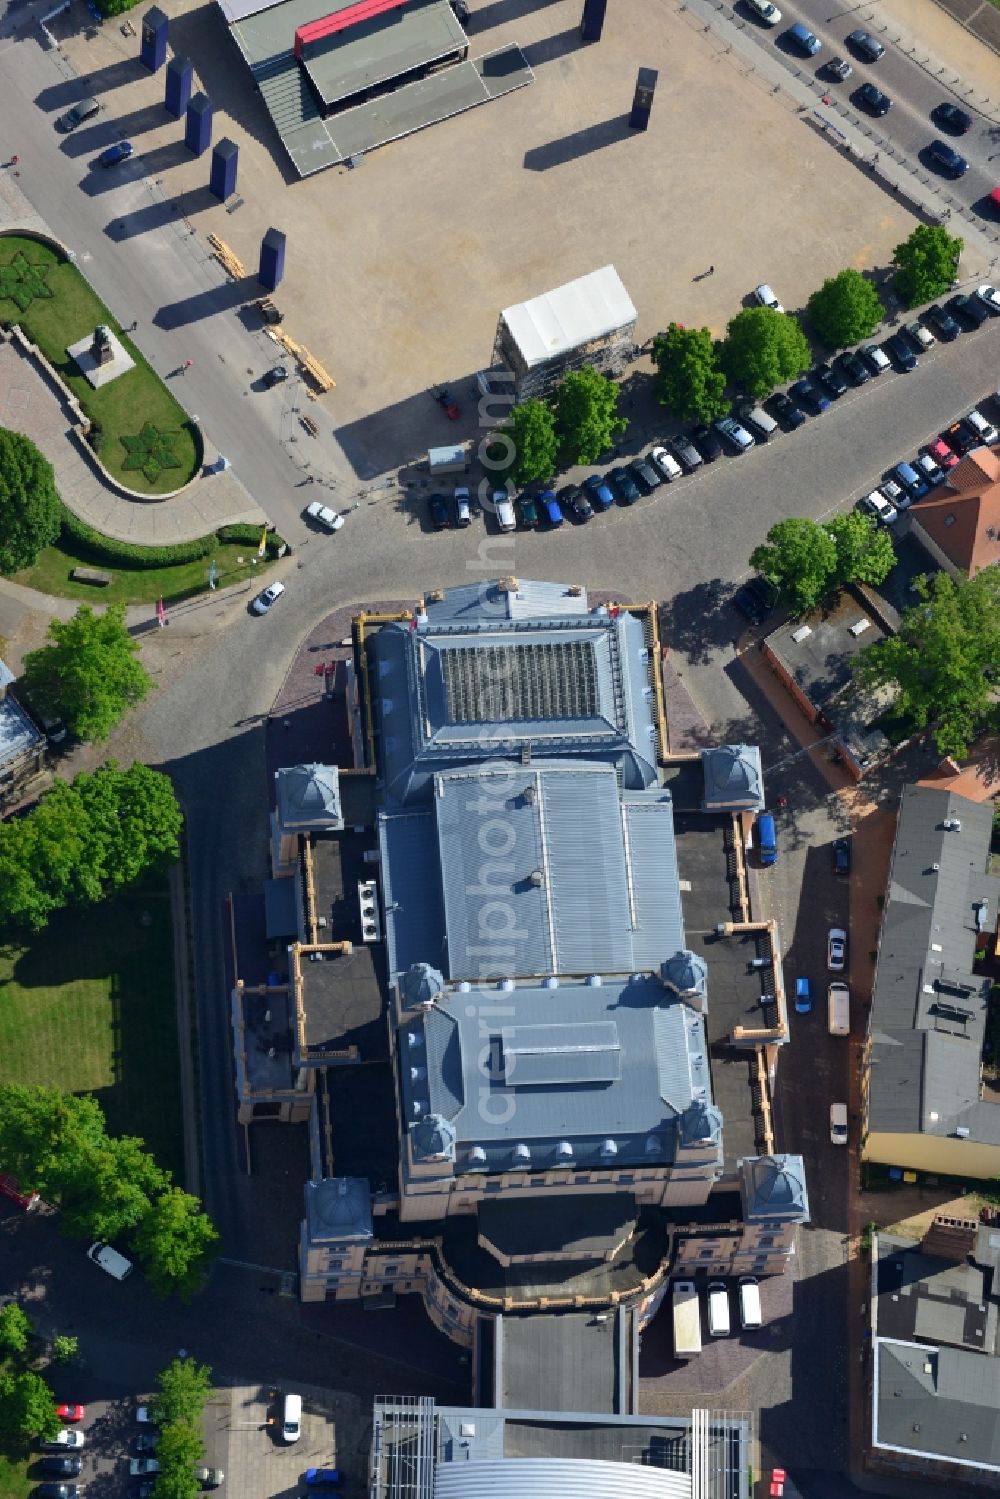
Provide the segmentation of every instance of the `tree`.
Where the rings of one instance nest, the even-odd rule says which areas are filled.
[[[858,511],[851,511],[836,516],[826,523],[826,530],[834,541],[836,556],[833,583],[838,586],[854,581],[876,587],[883,582],[895,564],[895,555],[890,535],[886,529],[878,526],[874,518]]]
[[[865,649],[855,661],[854,669],[860,683],[868,690],[889,687],[898,692],[897,713],[918,731],[930,727],[939,754],[964,758],[973,739],[983,730],[996,727],[999,719],[995,687],[1000,670],[1000,568],[987,568],[971,579],[954,580],[943,571],[914,583],[922,601],[903,614],[897,634]]]
[[[31,440],[17,433],[0,428],[0,573],[8,574],[33,565],[42,549],[56,541],[61,527],[62,505],[56,490],[53,467]]]
[[[882,320],[884,309],[874,286],[854,268],[847,268],[834,277],[826,279],[821,287],[810,298],[808,304],[809,315],[819,337],[829,348],[840,348],[869,337]]]
[[[76,1363],[79,1358],[79,1339],[75,1335],[65,1334],[55,1334],[52,1343],[52,1356],[55,1363],[69,1365]]]
[[[781,597],[798,612],[811,608],[829,589],[834,578],[837,562],[837,546],[825,528],[807,518],[789,518],[776,523],[768,532],[764,543],[755,548],[750,557],[750,565],[777,584]]]
[[[174,1421],[161,1426],[156,1452],[156,1459],[160,1466],[154,1486],[154,1499],[194,1499],[201,1489],[195,1475],[195,1469],[203,1456],[204,1448],[200,1433],[194,1424],[183,1421]]]
[[[151,869],[161,870],[180,857],[179,838],[182,826],[182,816],[169,777],[136,761],[128,771],[121,771],[114,761],[109,761],[91,775],[80,773],[72,783],[96,843],[103,843],[103,876],[104,890],[115,890],[133,883]]]
[[[28,1347],[33,1325],[29,1316],[15,1302],[9,1302],[0,1311],[0,1353],[7,1355],[23,1353]]]
[[[757,399],[767,396],[779,385],[800,375],[811,363],[810,349],[799,322],[794,317],[765,306],[740,311],[729,323],[726,338],[720,349],[722,366],[731,380]]]
[[[218,1234],[197,1199],[174,1186],[158,1198],[146,1214],[133,1239],[134,1247],[149,1282],[155,1292],[165,1296],[176,1290],[185,1301],[203,1284],[212,1253],[218,1241]]]
[[[557,466],[559,443],[556,433],[554,413],[547,403],[539,400],[529,400],[515,406],[504,429],[509,435],[514,447],[515,453],[508,475],[516,485],[524,485],[534,481],[547,481],[554,473]]]
[[[690,329],[672,322],[666,331],[654,337],[652,357],[658,371],[655,388],[657,400],[679,419],[708,422],[724,415],[730,410],[730,403],[724,396],[726,378],[719,364],[718,350],[708,328]]]
[[[0,1436],[12,1443],[27,1437],[40,1437],[50,1441],[61,1427],[60,1419],[56,1414],[52,1390],[41,1376],[31,1371],[0,1375]]]
[[[84,741],[103,742],[127,710],[144,699],[153,681],[136,658],[139,648],[126,629],[123,605],[110,606],[103,615],[98,615],[88,606],[83,604],[69,621],[52,620],[48,634],[52,643],[25,655],[23,666],[23,679],[30,698],[44,714],[62,717],[71,731]]]
[[[175,1424],[196,1427],[212,1391],[211,1377],[212,1371],[209,1366],[200,1364],[192,1358],[182,1359],[176,1358],[155,1377],[160,1392],[153,1402],[152,1417],[161,1428]]]
[[[942,225],[918,225],[906,240],[896,247],[893,254],[893,262],[896,268],[895,289],[907,307],[913,307],[933,300],[950,288],[956,276],[964,243],[962,239],[950,236]]]
[[[556,427],[562,459],[566,464],[582,464],[593,463],[612,446],[614,436],[627,428],[627,421],[618,416],[619,388],[615,382],[588,365],[566,376],[557,388],[553,400]]]

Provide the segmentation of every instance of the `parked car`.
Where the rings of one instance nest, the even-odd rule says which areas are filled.
[[[447,500],[443,494],[435,492],[430,494],[427,501],[429,516],[432,527],[436,530],[447,528],[449,520]]]
[[[839,972],[844,970],[846,966],[847,940],[847,932],[843,929],[834,927],[829,930],[827,949],[827,966],[830,971]]]
[[[594,509],[607,510],[614,504],[614,494],[602,477],[598,475],[590,475],[584,481],[584,485]]]
[[[833,867],[835,874],[844,876],[849,875],[851,867],[851,847],[849,839],[845,837],[835,840],[832,845]]]
[[[836,81],[845,81],[853,75],[853,67],[848,61],[838,56],[827,62],[825,70],[827,75]]]
[[[339,1486],[341,1479],[340,1470],[333,1468],[326,1468],[315,1467],[306,1469],[305,1476],[305,1482],[308,1487],[325,1486]]]
[[[13,1202],[23,1211],[32,1211],[41,1199],[37,1192],[23,1192],[18,1179],[8,1173],[0,1173],[0,1195]],[[47,735],[51,742],[58,742],[50,732],[46,729]],[[61,738],[65,739],[66,731],[63,725]],[[53,720],[51,722],[56,723],[61,721]]]
[[[891,361],[882,348],[877,343],[861,347],[858,352],[860,356],[866,363],[872,374],[878,376],[891,368]]]
[[[724,452],[721,440],[717,433],[707,425],[701,424],[692,429],[691,438],[706,463],[712,463]]]
[[[155,1490],[156,1482],[155,1478],[141,1479],[132,1486],[131,1493],[132,1499],[150,1499]]]
[[[88,97],[78,102],[56,120],[56,128],[64,133],[68,133],[76,129],[80,124],[96,115],[100,109],[100,103],[96,98]]]
[[[831,1142],[837,1145],[848,1145],[848,1112],[846,1103],[831,1103],[830,1108],[830,1134]]]
[[[959,337],[962,330],[955,318],[939,304],[933,304],[928,307],[923,315],[927,322],[931,324],[939,337],[944,341],[951,342]]]
[[[506,490],[494,490],[492,496],[492,505],[497,524],[498,530],[505,533],[512,532],[516,529],[516,518],[513,504]]]
[[[523,527],[527,529],[537,529],[542,521],[536,497],[528,493],[523,493],[519,498],[518,502]]]
[[[457,486],[452,494],[454,522],[456,527],[463,528],[471,524],[471,501],[469,488],[465,486]]]
[[[753,624],[760,624],[772,613],[777,603],[779,594],[777,585],[763,576],[757,576],[750,579],[736,590],[732,599],[733,606]]]
[[[797,977],[795,983],[795,1012],[801,1014],[809,1014],[812,1009],[812,1000],[810,982],[807,977]]]
[[[569,514],[579,522],[585,522],[593,517],[594,511],[589,499],[580,487],[572,485],[566,485],[558,491],[557,496],[564,512]]]
[[[630,505],[638,501],[641,496],[640,492],[632,477],[625,468],[618,467],[611,470],[607,477],[624,503]]]
[[[853,96],[855,102],[867,112],[876,117],[882,117],[889,112],[892,102],[888,95],[883,92],[870,82],[866,82],[858,88]]]
[[[907,506],[914,501],[924,497],[929,491],[930,486],[913,466],[907,462],[899,462],[891,469],[888,477],[892,478],[901,486],[907,497]]]
[[[963,420],[965,426],[976,435],[977,443],[992,446],[1000,440],[997,428],[984,417],[975,407]]]
[[[805,406],[813,415],[819,415],[828,409],[831,403],[827,395],[808,380],[803,378],[793,383],[790,389],[790,394],[800,406]]]
[[[901,333],[894,333],[886,339],[884,347],[891,359],[902,372],[909,372],[917,368],[918,361],[916,356]]]
[[[959,461],[959,457],[942,438],[938,438],[925,446],[925,451],[930,457],[942,470],[946,471],[956,466]]]
[[[887,526],[893,524],[898,518],[898,513],[896,509],[885,497],[879,489],[875,489],[860,499],[857,507],[861,512],[872,516],[880,523]]]
[[[82,1468],[82,1458],[78,1455],[69,1456],[54,1455],[43,1457],[40,1462],[41,1471],[47,1475],[62,1478],[79,1476]]]
[[[963,134],[968,132],[973,122],[970,115],[951,102],[945,102],[935,107],[931,112],[930,118],[937,124],[955,134]]]
[[[876,37],[862,29],[857,29],[848,34],[846,40],[849,45],[868,62],[874,62],[879,60],[885,55],[885,47]]]
[[[684,434],[672,439],[672,448],[685,472],[691,473],[703,464],[703,457],[691,439]]]
[[[129,1460],[129,1476],[144,1476],[159,1473],[160,1465],[156,1459],[145,1457],[134,1457]]]
[[[839,399],[847,390],[847,383],[839,373],[829,363],[821,362],[815,368],[812,374],[813,383],[819,386],[832,399]]]
[[[839,355],[834,362],[834,368],[854,386],[860,386],[868,382],[871,376],[870,372],[865,363],[858,353],[848,351]]]
[[[55,1406],[55,1414],[62,1421],[68,1423],[76,1423],[85,1419],[86,1409],[82,1404],[65,1403]]]
[[[36,1493],[39,1499],[76,1499],[81,1489],[75,1484],[70,1484],[55,1482],[44,1482],[37,1485]]]
[[[776,312],[783,313],[784,309],[776,297],[771,287],[766,282],[755,287],[753,295],[759,306],[767,307]]]
[[[953,424],[940,434],[942,440],[959,457],[963,457],[975,447],[981,445],[981,440],[972,428],[960,421]]]
[[[805,413],[801,408],[789,395],[779,392],[771,397],[769,403],[772,410],[778,419],[784,422],[793,430],[802,426],[807,419]]]
[[[934,335],[919,319],[915,318],[904,325],[903,331],[912,342],[915,349],[919,352],[927,351],[934,346],[936,339]]]
[[[82,1431],[63,1428],[58,1431],[53,1439],[39,1442],[40,1449],[45,1452],[64,1453],[68,1450],[77,1450],[85,1446],[85,1437]]]
[[[557,528],[563,524],[564,516],[558,500],[554,491],[546,488],[539,496],[539,507],[545,521],[550,528]]]
[[[714,424],[715,428],[722,438],[726,440],[738,454],[743,454],[749,451],[755,444],[753,437],[748,430],[733,418],[728,416],[718,419]]]
[[[129,140],[122,140],[110,146],[100,153],[98,160],[100,165],[104,168],[109,168],[130,158],[134,152],[134,145]]]
[[[683,473],[682,467],[676,458],[663,446],[654,446],[651,451],[649,457],[650,461],[665,480],[669,482],[681,477]]]
[[[208,1466],[197,1466],[195,1470],[195,1477],[203,1489],[211,1489],[219,1486],[224,1482],[225,1474],[222,1469]]]
[[[344,524],[344,517],[318,501],[314,501],[306,507],[305,516],[332,533],[342,528]]]
[[[801,23],[796,23],[791,26],[786,34],[788,40],[796,50],[806,56],[815,56],[821,49],[821,42]]]
[[[934,139],[927,149],[927,158],[946,175],[953,179],[963,176],[969,169],[969,162],[944,141]]]
[[[944,482],[945,474],[943,470],[933,457],[924,451],[916,457],[913,465],[924,480],[933,489]]]
[[[991,316],[1000,316],[1000,291],[991,284],[983,284],[976,289],[976,296],[986,309]]]
[[[628,470],[637,485],[642,492],[648,494],[661,485],[661,478],[654,465],[642,458],[638,458],[629,463]]]
[[[267,388],[271,388],[278,384],[286,382],[289,378],[289,371],[287,366],[282,363],[277,363],[269,367],[264,377],[264,383]]]
[[[746,0],[747,6],[761,22],[769,26],[774,26],[781,22],[781,11],[769,0]]]
[[[158,1434],[155,1432],[144,1432],[137,1435],[134,1445],[135,1451],[139,1454],[149,1453],[155,1451],[158,1441]]]
[[[739,420],[758,442],[766,442],[778,429],[778,425],[774,418],[761,406],[751,401],[746,401],[739,406],[736,413]]]
[[[910,498],[900,483],[891,476],[885,477],[879,487],[884,498],[899,512],[905,510],[910,505]]]
[[[973,331],[989,320],[990,315],[989,310],[977,296],[960,293],[949,298],[945,305],[946,309],[957,321]]]

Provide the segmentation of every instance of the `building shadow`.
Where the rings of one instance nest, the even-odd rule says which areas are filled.
[[[575,132],[531,149],[525,153],[523,164],[525,169],[540,172],[559,166],[625,140],[629,136],[628,115],[621,115]]]

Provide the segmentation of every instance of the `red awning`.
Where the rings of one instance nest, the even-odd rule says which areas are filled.
[[[295,31],[294,56],[301,58],[303,46],[317,41],[406,4],[410,0],[357,0],[354,4],[318,20],[307,23]]]

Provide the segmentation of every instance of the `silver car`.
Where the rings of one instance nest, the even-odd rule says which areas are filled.
[[[745,427],[731,417],[724,417],[714,422],[715,430],[741,454],[748,452],[755,445],[753,437]]]

